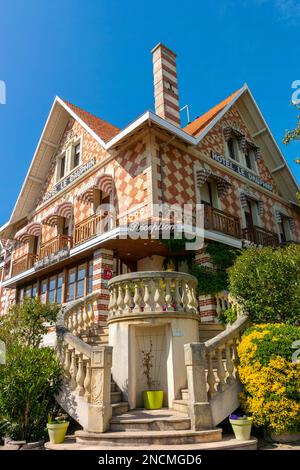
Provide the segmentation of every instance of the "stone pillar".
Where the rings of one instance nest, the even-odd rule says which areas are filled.
[[[105,249],[99,249],[94,252],[93,261],[93,291],[100,291],[100,295],[94,304],[95,323],[107,320],[109,300],[110,296],[108,286],[108,280],[104,279],[105,272],[113,271],[113,251]]]
[[[91,358],[91,396],[90,403],[88,407],[88,415],[86,431],[103,433],[107,430],[112,416],[111,397],[111,377],[112,355],[112,347],[108,346],[93,347]]]
[[[185,352],[185,363],[187,370],[187,377],[189,396],[189,414],[191,421],[191,429],[196,430],[211,429],[214,427],[212,418],[211,409],[208,399],[206,381],[205,362],[205,347],[204,343],[191,343],[189,344],[185,344],[184,348]]]

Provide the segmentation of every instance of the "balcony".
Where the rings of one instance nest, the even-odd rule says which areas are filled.
[[[278,246],[279,242],[277,234],[270,231],[257,226],[254,226],[250,228],[244,228],[242,231],[242,238],[253,243],[256,245],[271,246]]]
[[[12,274],[11,272],[12,277],[17,275],[33,267],[36,260],[37,260],[37,255],[35,254],[29,253],[13,261],[12,268]]]
[[[40,250],[38,257],[39,261],[40,260],[48,256],[50,256],[64,249],[70,249],[72,245],[72,237],[70,237],[66,235],[59,235],[46,242],[41,245]]]
[[[108,231],[112,230],[116,223],[113,218],[113,214],[108,211],[102,211],[101,213],[95,214],[80,222],[75,225],[74,234],[74,246],[81,244],[91,239]]]
[[[240,239],[241,237],[241,231],[240,222],[239,218],[230,214],[226,213],[211,206],[205,204],[204,217],[204,226],[205,230],[210,230],[215,231]]]

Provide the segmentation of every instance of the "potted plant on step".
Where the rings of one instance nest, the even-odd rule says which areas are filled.
[[[64,442],[65,436],[69,425],[69,421],[66,420],[66,415],[58,415],[53,421],[53,418],[51,414],[49,414],[48,419],[47,428],[49,436],[50,442],[53,444],[59,444]]]
[[[156,383],[152,376],[153,362],[153,357],[154,357],[152,353],[153,349],[152,341],[150,339],[150,348],[148,351],[144,350],[141,351],[143,356],[142,360],[143,372],[146,378],[148,389],[149,390],[143,391],[143,396],[144,408],[152,410],[157,409],[161,409],[163,405],[164,392],[161,390],[154,390],[155,384]]]
[[[242,416],[237,414],[232,414],[229,416],[229,420],[233,430],[236,439],[239,440],[249,440],[251,435],[252,422],[252,418],[245,415]]]

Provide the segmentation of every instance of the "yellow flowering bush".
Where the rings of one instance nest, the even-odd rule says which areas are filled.
[[[300,363],[292,363],[292,343],[300,339],[300,327],[278,324],[260,324],[252,327],[246,331],[238,347],[238,352],[240,363],[238,367],[239,376],[244,388],[240,396],[241,404],[245,412],[252,415],[254,424],[258,426],[263,426],[274,433],[282,433],[288,431],[300,431]]]

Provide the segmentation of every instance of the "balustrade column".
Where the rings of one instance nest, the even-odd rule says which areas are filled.
[[[185,363],[187,370],[187,376],[189,396],[189,414],[191,421],[191,427],[193,430],[208,429],[212,429],[212,420],[211,409],[208,400],[206,374],[206,349],[204,343],[192,343],[184,345],[185,357]]]
[[[89,409],[89,419],[88,428],[90,432],[104,432],[107,430],[112,415],[111,398],[111,377],[112,355],[112,347],[104,345],[106,346],[100,346],[92,347],[91,358],[91,391],[90,402],[92,406]]]

